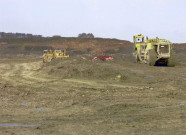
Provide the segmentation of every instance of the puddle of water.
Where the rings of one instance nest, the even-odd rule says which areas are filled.
[[[140,70],[130,69],[130,71],[135,73],[144,74],[144,72]]]
[[[42,123],[54,122],[54,120],[50,120],[46,121],[38,121]]]
[[[184,106],[184,104],[180,104],[177,106]]]
[[[123,118],[125,119],[114,120],[110,120],[114,123],[125,121],[133,122],[135,120],[132,118]]]
[[[185,80],[186,82],[186,78],[182,78]]]
[[[35,111],[42,112],[46,110],[42,108],[37,108],[33,110]]]
[[[32,127],[41,126],[39,125],[29,125],[15,124],[0,124],[0,127]]]
[[[84,125],[81,123],[76,123],[74,124],[79,126],[80,125]]]
[[[28,104],[24,103],[19,104],[22,106],[28,107]]]

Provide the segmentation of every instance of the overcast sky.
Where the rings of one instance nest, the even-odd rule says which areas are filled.
[[[165,38],[178,43],[186,42],[186,0],[0,0],[0,31],[5,32],[16,32],[38,34],[45,36],[59,35],[67,37],[77,36],[80,33],[93,33],[96,37],[115,38],[132,41],[132,36],[139,33],[147,35],[151,38],[156,37]]]

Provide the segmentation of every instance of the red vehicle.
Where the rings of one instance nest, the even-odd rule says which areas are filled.
[[[109,60],[113,60],[115,58],[112,56],[106,55],[106,53],[102,53],[102,54],[95,57],[92,57],[91,60],[93,61],[100,60],[104,61]]]

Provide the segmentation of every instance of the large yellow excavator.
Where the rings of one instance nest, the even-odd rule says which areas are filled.
[[[63,50],[44,50],[43,53],[43,62],[45,63],[50,62],[54,59],[59,58],[68,58],[69,56],[70,55],[66,55],[66,50],[65,49]]]
[[[169,40],[163,39],[157,38],[159,37],[152,39],[148,39],[148,37],[147,36],[145,41],[145,36],[141,34],[139,34],[134,36],[134,51],[133,55],[135,56],[136,60],[136,62],[145,63],[151,65],[149,66],[153,66],[157,64],[165,64],[168,66],[175,66],[175,59],[176,61],[175,53],[173,49],[173,45],[172,44]]]

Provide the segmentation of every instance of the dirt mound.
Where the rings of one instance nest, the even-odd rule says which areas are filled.
[[[56,59],[49,63],[43,64],[39,72],[46,73],[50,76],[54,76],[58,78],[65,79],[78,79],[83,80],[81,79],[90,80],[96,80],[114,82],[118,82],[131,83],[135,81],[135,82],[139,83],[143,82],[145,78],[147,78],[145,74],[140,71],[131,69],[126,69],[125,66],[126,64],[131,63],[131,60],[125,60],[125,55],[122,56],[124,57],[120,57],[120,59],[112,61],[91,61],[86,55],[84,56],[76,57],[72,57],[68,59]],[[151,82],[152,80],[150,79],[146,82]]]
[[[111,66],[113,62],[114,61],[107,62],[103,62],[101,61],[97,62],[93,62],[88,59],[78,58],[72,60],[72,57],[71,59],[61,60],[63,59],[53,60],[52,62],[45,65],[43,66],[44,70],[47,70],[48,74],[53,76],[57,76],[63,78],[77,78],[94,79],[113,80],[117,79],[117,75],[118,76],[120,77],[118,79],[122,80],[126,80],[128,78],[125,70],[124,69],[122,74],[121,71],[118,71]],[[42,68],[41,70],[43,70]]]

